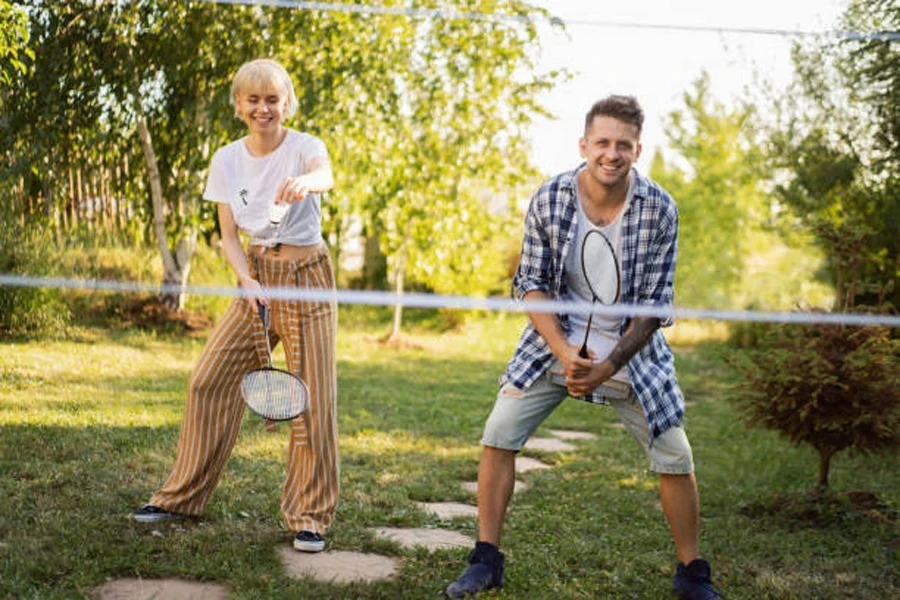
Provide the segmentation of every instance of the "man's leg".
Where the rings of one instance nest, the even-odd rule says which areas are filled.
[[[699,499],[690,444],[682,427],[672,427],[654,440],[652,448],[649,443],[649,429],[642,409],[633,394],[629,399],[611,401],[628,430],[650,457],[650,469],[660,475],[660,500],[673,538],[678,562],[672,588],[682,600],[717,600],[719,597],[713,588],[709,563],[700,557],[699,546]]]
[[[669,474],[661,473],[660,478],[660,498],[663,510],[670,527],[675,547],[677,559],[680,563],[687,565],[699,556],[699,498],[694,474]]]
[[[509,384],[504,385],[498,396],[493,410],[487,421],[482,441],[483,451],[479,466],[478,487],[479,537],[469,557],[469,566],[458,579],[449,585],[446,592],[449,597],[459,598],[503,585],[504,557],[499,547],[506,511],[514,489],[516,454],[535,430],[566,396],[565,387],[550,382],[548,378],[542,377],[527,391],[520,390]]]
[[[514,489],[515,479],[515,463],[516,451],[484,446],[479,467],[478,480],[478,540],[499,546],[506,511]]]

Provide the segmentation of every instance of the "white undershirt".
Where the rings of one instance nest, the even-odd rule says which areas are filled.
[[[581,249],[584,238],[589,231],[598,230],[607,237],[612,245],[621,268],[623,216],[631,203],[634,190],[634,177],[630,177],[625,203],[614,220],[605,226],[594,225],[588,218],[583,207],[584,200],[576,181],[577,215],[576,219],[577,225],[575,236],[567,256],[565,265],[568,294],[561,299],[568,301],[581,301],[591,303],[592,294],[584,276],[581,264]],[[596,355],[596,362],[602,362],[615,347],[620,337],[619,333],[621,318],[595,314],[591,323],[591,329],[588,339],[588,346]],[[586,314],[573,313],[569,315],[570,330],[567,337],[570,343],[580,346],[583,343],[588,319]],[[612,378],[625,382],[629,381],[627,370],[624,366]]]

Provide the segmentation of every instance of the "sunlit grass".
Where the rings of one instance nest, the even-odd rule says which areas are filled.
[[[260,419],[248,413],[226,472],[201,523],[143,527],[126,518],[163,481],[174,458],[188,377],[204,339],[133,331],[82,330],[75,341],[0,342],[0,522],[0,598],[81,598],[112,577],[178,577],[226,584],[233,598],[410,599],[437,596],[465,565],[465,551],[409,551],[374,537],[371,527],[451,527],[474,537],[475,523],[461,518],[445,524],[416,505],[423,501],[475,502],[459,483],[476,480],[482,427],[496,395],[497,384],[525,320],[521,314],[472,319],[462,329],[440,331],[437,316],[410,310],[401,345],[384,345],[390,319],[373,311],[342,307],[338,346],[339,420],[342,492],[336,522],[328,536],[331,549],[387,553],[403,558],[403,569],[393,581],[345,586],[286,579],[275,552],[289,543],[278,509],[289,430],[285,423],[269,434]],[[729,599],[886,598],[898,596],[895,517],[869,516],[837,503],[824,520],[807,521],[769,510],[774,494],[797,494],[813,486],[817,458],[811,449],[791,447],[772,432],[745,429],[733,406],[722,400],[734,375],[716,357],[722,346],[684,342],[710,338],[685,336],[676,347],[677,369],[689,403],[687,428],[694,450],[703,505],[703,547]],[[548,428],[587,430],[599,436],[570,453],[525,452],[554,466],[518,476],[531,487],[513,499],[503,544],[508,556],[507,586],[491,598],[667,598],[674,559],[669,534],[658,505],[658,481],[628,433],[618,427],[614,411],[572,400],[565,402],[537,434],[546,437]],[[895,511],[900,499],[900,474],[893,458],[838,456],[831,481],[835,490],[867,489]]]

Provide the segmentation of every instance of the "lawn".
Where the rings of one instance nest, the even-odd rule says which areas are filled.
[[[328,537],[329,548],[375,552],[403,558],[397,578],[377,583],[341,585],[286,578],[276,552],[290,543],[278,514],[287,428],[268,434],[259,419],[248,415],[227,472],[202,521],[151,527],[136,524],[127,517],[161,483],[174,457],[187,378],[204,339],[136,330],[83,329],[70,341],[1,341],[0,350],[0,598],[80,598],[108,580],[121,577],[176,577],[225,584],[234,598],[437,598],[464,566],[466,550],[412,551],[373,536],[371,527],[450,527],[417,508],[416,501],[473,501],[458,483],[476,480],[481,427],[494,399],[496,384],[522,325],[520,315],[475,319],[456,331],[441,332],[426,323],[411,327],[405,345],[388,348],[379,342],[385,318],[375,310],[342,310],[338,360],[342,495],[336,523]],[[718,358],[719,344],[676,346],[679,374],[689,400],[687,429],[694,447],[702,502],[703,552],[713,563],[715,579],[730,600],[849,598],[880,599],[900,597],[898,505],[900,501],[900,472],[896,458],[837,456],[831,477],[832,495],[815,500],[804,493],[814,484],[816,457],[811,449],[792,447],[771,432],[746,429],[726,396],[732,375]],[[550,418],[543,429],[579,429],[599,434],[573,453],[527,452],[555,468],[519,475],[531,487],[514,498],[506,528],[507,584],[490,598],[668,598],[674,558],[670,538],[657,502],[657,485],[636,445],[616,425],[614,411],[570,400]],[[881,504],[862,511],[849,500],[849,490],[873,492]],[[452,528],[474,535],[472,520],[456,519]]]

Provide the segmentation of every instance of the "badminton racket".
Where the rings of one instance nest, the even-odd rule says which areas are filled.
[[[612,245],[606,236],[598,230],[594,229],[586,234],[583,240],[581,250],[581,266],[585,281],[592,294],[591,311],[588,320],[583,343],[579,351],[579,357],[588,358],[588,340],[593,317],[593,308],[597,302],[607,306],[619,301],[621,280],[618,260]]]
[[[268,332],[268,314],[266,306],[258,303],[258,313],[264,330],[268,362],[266,366],[247,372],[241,382],[241,393],[246,404],[255,414],[270,421],[289,421],[301,415],[307,408],[309,393],[308,387],[300,378],[290,372],[273,367],[270,342]]]

